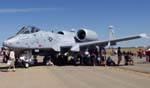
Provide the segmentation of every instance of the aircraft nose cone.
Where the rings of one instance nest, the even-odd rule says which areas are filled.
[[[8,41],[4,41],[3,43],[3,47],[4,46],[8,47],[12,45],[12,43]]]
[[[4,41],[3,44],[3,46],[7,46],[8,45],[7,41]]]

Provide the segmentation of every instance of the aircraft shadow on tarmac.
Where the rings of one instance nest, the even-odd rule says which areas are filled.
[[[8,72],[8,66],[0,66],[0,72]],[[46,66],[42,63],[37,63],[36,65],[32,65],[31,67],[42,66]],[[25,68],[24,65],[20,64],[16,65],[16,68],[20,68],[24,69]]]
[[[0,72],[8,72],[8,66],[3,66],[5,67],[0,67]]]
[[[96,67],[92,65],[87,65],[73,64],[68,64],[64,65],[54,65],[60,67],[73,66],[78,66],[91,67]],[[0,72],[8,72],[8,66],[1,66],[0,68]],[[35,65],[31,65],[31,68],[39,66],[45,66],[46,68],[46,65],[41,62],[39,62]],[[16,67],[16,68],[20,68],[25,69],[24,65],[20,64],[19,63]],[[103,67],[105,65],[100,65],[102,64],[95,66],[97,67],[98,66]],[[110,67],[114,67],[119,66],[117,65],[114,65]],[[123,65],[119,65],[120,66],[125,66]],[[48,66],[50,66],[49,64]],[[107,66],[108,66],[108,65],[107,64]]]
[[[147,62],[135,62],[135,64],[145,64]]]

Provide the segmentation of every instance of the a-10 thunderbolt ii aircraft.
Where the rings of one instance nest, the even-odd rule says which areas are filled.
[[[60,31],[56,33],[52,32],[50,32],[40,31],[39,28],[38,28],[31,26],[24,26],[17,34],[9,38],[3,42],[3,46],[6,47],[13,49],[17,52],[17,51],[21,52],[22,51],[27,51],[26,55],[27,54],[25,62],[25,67],[29,67],[29,65],[31,62],[32,61],[31,58],[33,52],[35,49],[38,53],[39,54],[44,56],[61,53],[63,54],[73,52],[77,52],[86,50],[87,48],[91,48],[97,46],[104,47],[108,45],[116,45],[117,42],[125,41],[140,38],[148,36],[146,34],[142,34],[131,36],[119,38],[114,39],[110,40],[110,39],[104,41],[100,41],[96,32],[83,28],[75,32],[76,31]]]

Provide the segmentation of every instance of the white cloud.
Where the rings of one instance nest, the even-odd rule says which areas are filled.
[[[0,9],[0,13],[15,13],[28,12],[33,12],[46,11],[59,10],[63,9],[61,8],[22,8],[18,9],[20,8],[14,9],[16,8],[11,8],[9,9]]]

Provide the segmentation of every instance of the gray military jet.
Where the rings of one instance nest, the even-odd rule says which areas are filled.
[[[75,32],[76,31],[60,31],[56,33],[52,32],[50,32],[40,31],[40,29],[32,26],[24,26],[17,34],[12,37],[9,38],[3,42],[3,46],[14,49],[15,51],[19,51],[19,53],[22,51],[27,51],[26,64],[25,66],[28,67],[31,60],[32,59],[30,59],[33,53],[36,54],[45,56],[50,55],[52,55],[60,53],[64,54],[72,52],[77,52],[86,50],[87,48],[91,48],[97,46],[104,47],[108,45],[116,45],[117,42],[125,41],[145,37],[148,35],[144,34],[143,34],[131,36],[119,38],[114,39],[110,40],[100,41],[96,32],[83,28]]]

